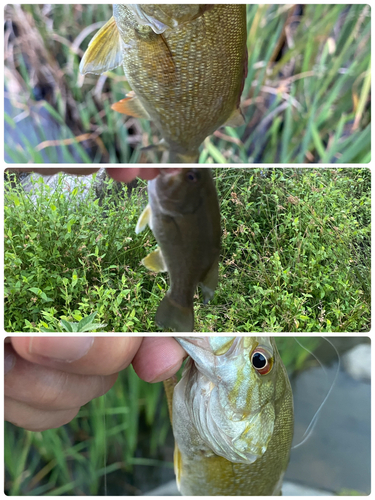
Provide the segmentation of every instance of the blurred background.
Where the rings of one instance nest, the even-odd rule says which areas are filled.
[[[235,129],[226,127],[217,131],[203,143],[199,162],[205,163],[368,163],[370,159],[370,5],[303,5],[251,5],[247,7],[249,69],[242,97],[242,104],[247,124]],[[96,32],[112,15],[112,5],[53,4],[13,5],[5,6],[5,161],[11,163],[124,163],[164,161],[164,157],[139,151],[141,147],[157,143],[161,137],[152,122],[124,116],[111,110],[110,106],[124,97],[129,89],[122,67],[99,76],[79,74],[78,65],[88,44]]]
[[[176,491],[173,469],[173,438],[162,384],[147,384],[137,377],[131,367],[122,372],[114,387],[106,395],[83,406],[77,417],[69,424],[57,429],[33,433],[6,423],[4,436],[5,458],[5,492],[9,495],[175,495]],[[361,495],[370,493],[370,368],[370,338],[358,337],[328,337],[340,354],[340,368],[332,391],[319,414],[317,423],[311,436],[302,446],[292,450],[290,463],[285,478],[284,494],[294,493],[298,495],[317,494]],[[277,344],[292,383],[295,409],[295,433],[293,445],[300,443],[304,433],[330,388],[338,369],[338,357],[331,344],[321,337],[298,337],[298,342],[292,337],[276,337]],[[315,353],[323,368],[306,349]]]

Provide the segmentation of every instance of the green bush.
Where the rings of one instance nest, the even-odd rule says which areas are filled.
[[[208,305],[203,305],[197,292],[195,297],[196,331],[208,332],[369,331],[370,317],[370,171],[366,169],[241,169],[221,168],[214,171],[220,202],[223,233],[219,285],[214,298]],[[92,187],[84,203],[81,197],[84,188],[78,182],[68,198],[62,193],[65,177],[61,175],[57,189],[53,192],[39,178],[34,187],[38,194],[35,198],[6,182],[5,206],[5,330],[10,331],[62,331],[61,321],[78,322],[96,311],[95,322],[107,325],[106,332],[155,332],[154,314],[168,287],[168,275],[151,273],[139,263],[156,244],[150,230],[135,236],[136,221],[147,201],[144,181],[129,194],[124,184],[125,198],[111,192],[112,180],[108,181],[108,195],[99,203]]]

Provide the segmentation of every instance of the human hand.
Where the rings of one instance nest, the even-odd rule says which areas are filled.
[[[181,365],[186,353],[172,337],[12,337],[7,339],[5,345],[5,398],[4,403],[5,419],[16,425],[32,431],[40,431],[61,426],[72,420],[77,414],[81,406],[89,401],[106,393],[115,383],[119,371],[132,364],[139,377],[149,382],[157,382],[167,379],[176,373]]]

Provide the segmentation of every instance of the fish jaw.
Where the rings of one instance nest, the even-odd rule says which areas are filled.
[[[250,389],[257,384],[258,374],[250,369],[250,363],[243,361],[249,350],[244,350],[243,340],[239,338],[234,338],[227,351],[219,356],[214,354],[210,341],[210,337],[200,338],[175,338],[194,360],[195,369],[190,368],[189,377],[189,386],[185,386],[184,392],[190,394],[189,399],[191,404],[189,412],[194,425],[203,439],[211,448],[214,453],[234,463],[252,463],[265,453],[268,443],[272,435],[275,415],[272,406],[265,401],[256,389]],[[258,439],[257,431],[262,427],[262,440]],[[232,364],[231,371],[227,369],[228,359]],[[258,341],[254,338],[253,346],[258,345]],[[178,385],[175,392],[178,393]],[[226,344],[228,339],[224,338]]]
[[[199,168],[166,168],[161,170],[159,175],[154,179],[148,183],[148,191],[151,205],[158,206],[158,211],[167,216],[177,217],[196,212],[202,204],[202,197],[205,196],[205,190],[212,181],[211,173],[209,169]],[[213,197],[211,185],[209,195]],[[215,204],[217,207],[217,196]]]

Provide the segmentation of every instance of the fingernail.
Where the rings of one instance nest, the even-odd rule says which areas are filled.
[[[94,337],[62,337],[58,338],[48,337],[31,337],[29,345],[29,353],[51,358],[59,361],[72,362],[82,358],[90,349],[94,341]]]
[[[14,367],[16,360],[16,356],[12,355],[14,354],[8,354],[10,355],[6,355],[4,359],[4,374],[6,374]]]

